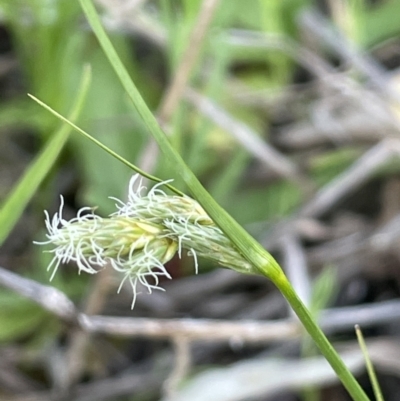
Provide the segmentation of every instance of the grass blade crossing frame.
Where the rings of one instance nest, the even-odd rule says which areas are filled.
[[[30,165],[2,205],[0,211],[0,245],[5,240],[20,217],[24,209],[54,164],[56,160],[67,140],[71,129],[67,125],[63,125],[48,141],[45,147]],[[83,72],[79,92],[69,118],[73,120],[77,119],[83,107],[91,80],[91,70],[87,65]]]

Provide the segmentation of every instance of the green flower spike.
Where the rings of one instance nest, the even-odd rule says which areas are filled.
[[[51,244],[55,247],[50,251],[54,256],[47,270],[53,269],[51,279],[53,278],[59,266],[72,261],[76,263],[80,271],[94,274],[108,265],[124,275],[119,291],[126,280],[130,281],[133,291],[132,309],[137,296],[136,287],[138,282],[144,285],[150,293],[154,289],[163,289],[158,286],[160,276],[171,278],[164,265],[177,253],[180,258],[184,248],[194,258],[196,273],[198,269],[197,260],[198,256],[209,259],[218,264],[246,273],[251,272],[251,265],[239,254],[225,234],[218,228],[200,205],[190,197],[169,196],[158,187],[169,181],[158,184],[152,188],[146,196],[140,195],[145,190],[140,181],[135,191],[138,175],[134,175],[130,181],[128,200],[125,204],[117,198],[117,212],[106,218],[96,215],[91,208],[85,207],[80,209],[76,217],[68,221],[63,218],[62,212],[64,203],[62,196],[59,211],[51,218],[46,211],[47,241],[37,243],[42,245]]]

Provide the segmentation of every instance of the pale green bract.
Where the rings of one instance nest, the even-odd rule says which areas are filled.
[[[251,273],[251,265],[242,257],[222,231],[217,227],[198,202],[187,196],[169,196],[159,188],[168,181],[155,185],[145,196],[141,195],[145,190],[138,175],[134,175],[130,182],[127,203],[117,200],[117,211],[108,217],[104,218],[97,215],[88,206],[80,209],[76,217],[68,221],[63,218],[63,197],[58,212],[51,218],[46,211],[47,240],[37,244],[55,246],[47,252],[55,254],[47,270],[53,269],[51,280],[60,266],[71,261],[76,263],[80,271],[84,271],[90,274],[96,273],[103,268],[110,266],[124,275],[118,292],[126,280],[131,284],[133,291],[133,309],[137,293],[136,289],[138,282],[145,286],[151,294],[152,289],[163,289],[158,285],[160,276],[171,278],[164,265],[177,253],[180,258],[184,249],[194,258],[197,273],[197,257],[204,257],[218,264],[246,273]]]

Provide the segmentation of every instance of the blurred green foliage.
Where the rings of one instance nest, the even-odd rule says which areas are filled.
[[[134,163],[138,162],[148,140],[147,133],[83,18],[77,0],[0,0],[0,9],[3,23],[12,36],[13,52],[17,59],[25,90],[0,104],[0,126],[22,129],[36,134],[43,148],[59,124],[52,116],[26,97],[25,92],[30,92],[64,115],[74,102],[82,68],[85,63],[91,64],[93,78],[87,100],[81,114],[79,125],[116,152]],[[313,5],[312,0],[288,0],[254,1],[252,7],[242,0],[223,0],[213,21],[191,80],[201,91],[269,140],[269,119],[264,110],[234,102],[227,89],[233,79],[258,90],[279,90],[292,83],[296,67],[293,61],[281,52],[255,48],[248,50],[233,46],[221,39],[221,35],[233,27],[286,36],[300,41],[296,27],[296,16],[301,8]],[[247,183],[244,174],[252,162],[252,157],[228,135],[182,101],[170,124],[171,140],[193,171],[205,183],[214,197],[242,224],[270,220],[285,216],[295,209],[302,200],[300,191],[294,184],[278,180],[267,187],[256,183]],[[160,48],[141,37],[133,39],[122,32],[111,32],[113,42],[119,54],[146,101],[155,112],[165,88],[180,61],[201,5],[201,0],[161,0],[153,2],[159,24],[165,33],[166,45]],[[75,135],[70,139],[62,157],[50,173],[50,177],[41,189],[41,204],[53,205],[58,199],[56,180],[61,178],[60,167],[73,165],[73,173],[78,184],[77,205],[97,206],[102,214],[114,211],[114,202],[109,200],[110,196],[124,198],[131,170],[86,140]],[[367,49],[400,34],[400,0],[381,1],[371,7],[361,0],[346,2],[356,34],[353,39]],[[0,294],[0,341],[9,341],[37,328],[47,317],[40,309],[14,295],[5,292]],[[359,151],[350,148],[328,150],[314,159],[309,172],[318,187],[330,181],[360,155]],[[77,294],[83,279],[75,280],[68,276],[69,286],[60,274],[54,283],[71,296]],[[46,264],[41,256],[33,266],[21,266],[21,272],[30,269],[33,278],[46,282],[46,277],[37,271],[44,270]],[[164,160],[158,158],[156,175],[166,179],[175,178]]]

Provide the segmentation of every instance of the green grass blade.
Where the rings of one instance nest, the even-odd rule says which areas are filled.
[[[20,217],[24,209],[54,164],[68,138],[70,130],[69,126],[63,125],[48,142],[44,148],[33,161],[3,203],[0,209],[0,245],[4,241],[9,234]],[[79,115],[82,109],[89,87],[91,76],[90,68],[85,68],[83,73],[78,96],[70,114],[70,119],[76,119]]]
[[[50,112],[62,121],[69,125],[69,126],[88,139],[104,150],[118,160],[133,170],[137,172],[143,176],[155,182],[160,183],[164,181],[157,177],[147,173],[135,165],[131,163],[98,140],[82,129],[76,125],[67,118],[63,116],[46,104],[34,96],[30,94],[27,95],[41,106]],[[172,191],[181,196],[185,195],[176,188],[169,184],[163,184]]]
[[[227,212],[218,205],[200,183],[193,173],[187,166],[177,151],[173,148],[165,134],[164,134],[152,113],[146,104],[119,58],[100,21],[94,6],[91,0],[80,0],[81,5],[96,36],[99,42],[122,84],[144,122],[149,132],[156,140],[164,156],[171,164],[174,168],[177,174],[180,175],[194,197],[204,208],[207,212],[231,240],[246,259],[256,267],[263,266],[265,275],[265,270],[269,270],[271,276],[280,276],[281,272],[277,267],[272,258],[264,249],[261,245],[256,242]]]
[[[383,395],[376,375],[375,370],[369,355],[368,351],[361,329],[359,325],[355,325],[355,329],[357,337],[358,342],[365,359],[367,371],[372,385],[376,401],[384,401]]]

